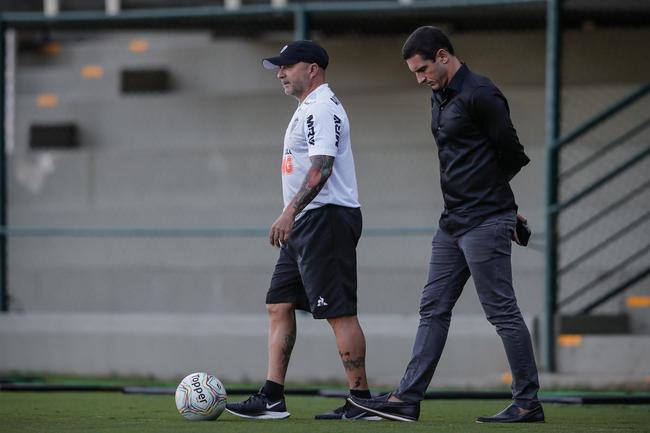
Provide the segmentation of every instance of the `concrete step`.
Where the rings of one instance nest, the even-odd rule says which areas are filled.
[[[246,382],[257,383],[263,380],[266,367],[267,318],[264,314],[234,315],[226,314],[212,315],[188,313],[171,315],[129,314],[0,314],[0,373],[45,373],[83,375],[116,375],[179,378],[191,371],[212,371],[228,386],[228,382]],[[483,317],[458,315],[453,318],[447,345],[431,386],[492,386],[503,383],[504,374],[508,369],[500,339]],[[419,318],[412,316],[361,315],[360,320],[367,339],[367,369],[371,385],[396,385],[408,363]],[[298,314],[298,335],[287,379],[291,382],[344,382],[344,376],[331,329],[325,321],[316,321],[304,315]]]
[[[558,341],[557,360],[560,374],[602,374],[606,375],[629,374],[644,376],[650,376],[650,366],[647,361],[650,357],[650,335],[560,335]]]
[[[11,251],[9,267],[10,294],[14,311],[47,312],[65,311],[73,313],[87,311],[111,313],[127,312],[168,313],[194,311],[201,313],[248,313],[264,310],[264,298],[278,253],[263,236],[250,238],[92,238],[11,238],[9,245]],[[418,311],[419,300],[427,268],[429,237],[389,238],[362,238],[358,251],[358,294],[360,311],[367,313],[410,314]],[[457,312],[482,312],[473,287],[468,286],[457,307]],[[527,287],[521,293],[526,302],[523,308],[536,299],[526,294],[534,291],[535,287]]]
[[[628,314],[578,314],[576,315],[563,315],[559,317],[559,332],[562,334],[630,334],[630,320]]]
[[[262,381],[266,363],[266,340],[267,320],[264,314],[207,314],[187,312],[183,314],[13,313],[0,315],[0,373],[95,375],[136,375],[164,378],[180,378],[189,371],[200,370],[211,371],[227,382],[256,382]],[[559,372],[555,374],[541,373],[540,380],[543,388],[646,388],[649,373],[646,361],[650,355],[650,336],[586,336],[574,346],[560,345],[558,353]],[[501,342],[481,315],[454,315],[446,348],[431,386],[463,386],[470,387],[499,386],[510,381],[510,377]],[[360,319],[368,342],[367,368],[372,385],[396,385],[409,358],[418,318],[411,315],[361,315]],[[331,330],[324,321],[316,321],[299,313],[298,318],[298,337],[288,377],[291,382],[318,381],[342,382],[342,373]]]
[[[640,287],[635,290],[631,290],[626,293],[625,300],[626,313],[630,316],[630,324],[633,334],[639,334],[650,335],[650,286],[647,282],[640,284]]]
[[[211,39],[208,32],[192,34],[172,33],[178,37],[164,35],[164,33],[118,33],[114,39],[61,40],[59,53],[52,56],[35,53],[21,55],[18,59],[18,93],[34,94],[38,89],[46,89],[50,76],[53,83],[71,83],[70,77],[79,77],[81,68],[86,65],[98,65],[105,69],[105,77],[113,81],[115,73],[124,67],[157,66],[170,68],[177,89],[197,93],[238,94],[245,93],[252,95],[281,91],[274,74],[261,68],[261,59],[276,53],[285,41],[249,39]],[[371,38],[357,40],[357,46],[351,48],[348,41],[335,41],[328,44],[328,50],[338,66],[331,74],[332,79],[344,88],[358,91],[394,88],[395,77],[401,78],[403,84],[411,86],[410,78],[401,62],[389,61],[399,49],[396,43],[393,49],[387,48],[385,39],[377,40]],[[386,65],[382,74],[377,75],[370,65],[351,67],[360,52],[375,52],[376,62],[382,62]],[[148,50],[136,53],[129,51],[129,45],[134,39],[148,44]],[[367,79],[368,74],[374,75],[372,80]]]
[[[131,210],[131,226],[140,224],[145,214],[153,217],[148,226],[176,220],[174,215],[213,212],[213,225],[238,223],[229,218],[227,222],[220,221],[219,213],[256,207],[263,213],[267,210],[278,212],[282,207],[280,168],[280,147],[268,145],[268,149],[253,149],[246,151],[224,151],[220,149],[131,153],[117,153],[96,157],[86,151],[51,153],[46,171],[36,158],[12,161],[9,182],[11,190],[17,193],[10,195],[11,219],[14,224],[69,225],[72,219],[85,225],[105,225],[104,220],[111,215],[120,220]],[[372,152],[359,152],[357,159],[357,179],[360,186],[360,199],[369,219],[374,225],[397,226],[433,226],[438,219],[437,210],[443,206],[439,190],[418,201],[408,194],[415,187],[425,191],[434,182],[430,151]],[[390,171],[396,163],[410,166],[409,172]],[[190,225],[203,219],[188,215]],[[253,217],[244,215],[241,223]],[[378,171],[386,174],[377,178]],[[83,222],[84,215],[90,218]]]
[[[574,389],[579,390],[631,391],[647,391],[650,383],[650,378],[644,373],[632,373],[604,372],[592,373],[585,372],[563,373],[547,373],[541,372],[539,376],[542,392],[553,389],[560,390]]]
[[[236,148],[267,147],[269,143],[279,143],[280,149],[285,129],[295,105],[289,98],[267,97],[258,97],[252,107],[251,100],[242,96],[221,98],[210,97],[196,98],[188,96],[158,94],[124,98],[118,101],[69,101],[62,99],[58,107],[49,109],[37,109],[35,99],[18,100],[16,110],[16,146],[24,146],[27,141],[27,133],[30,124],[66,121],[74,121],[79,127],[81,148],[91,148],[97,152],[122,149],[139,152],[149,149],[182,149],[204,147],[207,142],[220,149]],[[255,116],[251,116],[254,108]]]
[[[141,152],[147,149],[180,149],[195,148],[209,143],[220,149],[244,149],[266,147],[271,143],[281,147],[287,123],[296,107],[295,101],[282,95],[257,96],[254,100],[245,95],[229,96],[155,95],[127,97],[117,100],[97,101],[62,97],[55,108],[36,108],[36,98],[28,97],[17,101],[15,133],[17,146],[24,146],[27,141],[27,131],[32,123],[74,121],[80,129],[81,147],[91,147],[98,152],[125,150]],[[352,140],[354,149],[383,150],[417,149],[431,152],[429,163],[433,165],[432,141],[426,127],[408,135],[408,144],[395,142],[393,134],[397,123],[389,121],[413,114],[414,121],[425,125],[429,122],[427,112],[412,104],[418,95],[412,92],[396,92],[377,95],[351,95],[342,97],[352,125]],[[392,108],[382,108],[390,101]]]
[[[586,287],[590,289],[561,308],[561,314],[569,317],[565,320],[561,317],[559,324],[562,333],[583,333],[600,334],[615,333],[650,334],[650,316],[648,312],[650,308],[650,290],[647,281],[639,281],[629,288],[625,292],[611,298],[588,315],[580,314],[581,309],[605,295],[613,288],[633,278],[648,267],[647,257],[641,257],[639,260],[622,268],[615,267],[618,260],[608,263],[604,260],[597,261],[598,266],[592,263],[572,272],[570,283],[562,282],[562,292],[561,299],[565,299],[571,293],[568,289],[576,289],[580,287]],[[635,249],[647,242],[643,237],[628,235],[627,239],[628,245],[632,245],[631,250]],[[618,252],[607,248],[605,257],[615,257],[624,253],[624,257],[630,256],[630,251]],[[611,270],[616,271],[611,277],[594,282],[595,277]],[[576,320],[573,316],[579,316]]]

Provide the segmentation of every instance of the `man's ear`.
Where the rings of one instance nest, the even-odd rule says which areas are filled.
[[[309,69],[310,67],[309,74],[311,78],[315,78],[318,75],[320,67],[317,64],[313,63],[309,65]]]
[[[441,62],[444,64],[448,63],[450,55],[450,54],[446,49],[442,48],[438,50],[437,55],[437,56],[441,58]]]

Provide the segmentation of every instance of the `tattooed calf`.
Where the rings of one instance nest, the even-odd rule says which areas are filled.
[[[350,352],[339,352],[343,363],[344,368],[349,371],[358,369],[365,368],[365,357],[361,356],[356,358],[352,358]]]

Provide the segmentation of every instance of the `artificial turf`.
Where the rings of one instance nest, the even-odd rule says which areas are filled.
[[[315,421],[313,415],[330,410],[343,402],[337,398],[288,396],[287,401],[288,410],[293,414],[288,420],[272,421],[243,420],[225,413],[216,421],[186,421],[176,411],[173,395],[131,395],[109,392],[0,392],[0,433],[50,432],[73,433],[77,432],[110,433],[219,432],[273,433],[306,432],[310,433],[327,432],[383,432],[391,431],[418,432],[508,432],[513,431],[566,433],[595,432],[650,432],[650,405],[627,406],[615,405],[582,406],[545,404],[547,422],[543,424],[499,425],[477,424],[473,419],[478,415],[491,415],[507,405],[509,401],[452,400],[431,400],[423,402],[420,421],[415,423],[352,421]],[[231,396],[232,401],[238,401],[246,396]]]

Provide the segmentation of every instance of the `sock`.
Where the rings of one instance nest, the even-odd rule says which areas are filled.
[[[372,398],[369,390],[354,390],[350,389],[350,395],[354,397],[368,399]]]
[[[262,393],[266,395],[272,402],[278,401],[284,398],[284,385],[271,381],[267,380],[264,385],[262,389]]]

